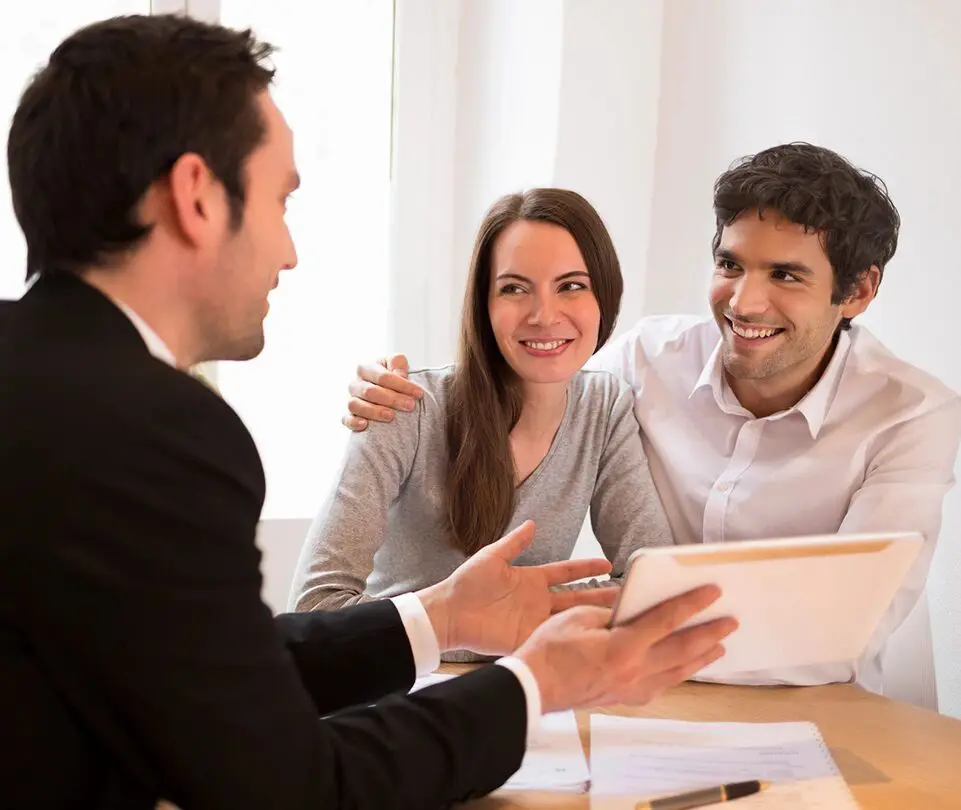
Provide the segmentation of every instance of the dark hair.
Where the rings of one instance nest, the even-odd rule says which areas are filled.
[[[242,218],[245,197],[244,160],[264,138],[265,128],[255,97],[270,84],[274,71],[261,63],[274,51],[271,45],[257,41],[250,30],[240,32],[177,15],[116,17],[84,27],[63,41],[24,91],[12,122],[7,148],[12,204],[27,243],[27,277],[35,273],[76,273],[88,266],[105,262],[137,245],[151,230],[137,219],[136,206],[147,190],[187,152],[200,155],[226,189],[234,228]]]
[[[585,262],[601,313],[597,349],[609,339],[618,315],[623,288],[619,259],[602,219],[588,201],[574,191],[552,188],[538,188],[500,198],[488,211],[480,227],[473,251],[463,306],[457,364],[451,384],[447,422],[449,458],[446,492],[447,512],[455,546],[469,555],[497,539],[508,525],[514,506],[516,472],[508,438],[520,415],[522,400],[519,382],[499,350],[490,321],[488,304],[493,248],[499,236],[515,221],[535,221],[559,226],[572,235]]]
[[[836,305],[847,299],[870,268],[876,266],[881,276],[896,250],[901,219],[880,178],[855,166],[833,151],[806,143],[791,143],[773,147],[740,160],[718,178],[714,187],[714,208],[717,228],[712,247],[716,252],[724,228],[746,210],[774,209],[787,219],[818,233],[834,274],[832,303]],[[850,319],[842,319],[841,328],[850,328]]]

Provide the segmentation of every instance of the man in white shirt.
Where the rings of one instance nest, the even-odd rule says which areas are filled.
[[[591,364],[626,379],[636,391],[636,409],[655,481],[678,544],[840,532],[921,530],[927,541],[861,661],[743,674],[738,680],[749,683],[810,684],[854,680],[877,692],[882,686],[880,650],[913,607],[922,592],[940,528],[943,497],[954,483],[953,469],[961,436],[961,398],[938,380],[894,356],[865,329],[850,323],[870,305],[896,248],[900,220],[882,182],[829,150],[802,143],[770,148],[733,166],[715,182],[714,271],[709,300],[714,317],[650,316],[599,352]],[[351,388],[349,427],[362,430],[366,419],[383,419],[386,407],[409,405],[418,392],[403,376],[379,364],[364,367]],[[407,360],[397,357],[390,369],[404,371]]]

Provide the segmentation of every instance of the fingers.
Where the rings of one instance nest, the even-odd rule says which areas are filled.
[[[401,354],[390,356],[387,362],[387,369],[405,378],[408,376],[409,366],[406,356]]]
[[[693,590],[663,602],[620,628],[639,636],[636,643],[642,644],[646,647],[652,647],[661,640],[669,636],[692,618],[716,601],[721,595],[720,589],[713,585],[708,585]]]
[[[573,590],[558,591],[551,594],[551,607],[552,613],[558,613],[582,605],[603,607],[608,608],[612,607],[617,597],[619,588],[611,587],[596,587]]]
[[[723,645],[717,644],[709,650],[684,665],[676,667],[665,672],[659,678],[663,683],[662,690],[677,685],[692,678],[699,672],[723,656],[726,651]]]
[[[679,679],[675,683],[680,683],[690,679],[703,669],[717,660],[721,658],[725,654],[726,650],[723,644],[719,644],[687,665],[669,674]]]
[[[487,553],[496,555],[506,562],[510,562],[520,555],[532,542],[535,532],[534,522],[528,520],[512,531],[487,547]]]
[[[565,632],[569,633],[571,627],[580,630],[605,630],[609,627],[611,616],[611,609],[602,606],[581,605],[575,606],[559,615],[547,620],[552,628],[565,628]]]
[[[389,408],[384,408],[369,402],[364,399],[353,396],[348,402],[348,407],[349,413],[357,417],[368,421],[387,422],[391,421],[394,416],[394,412]],[[352,382],[350,389],[353,391],[355,384]],[[357,385],[368,385],[366,384],[356,384]]]
[[[725,651],[723,645],[716,645],[711,649],[687,664],[670,669],[645,679],[643,686],[639,693],[620,697],[620,702],[626,702],[636,705],[643,705],[652,701],[667,690],[688,680],[698,672],[724,655]]]
[[[357,370],[358,381],[370,383],[415,400],[423,396],[423,389],[415,383],[406,379],[407,371],[407,361],[403,356],[396,356],[388,361],[400,371],[396,371],[379,364],[361,364]]]
[[[566,560],[537,566],[537,569],[545,574],[549,586],[561,585],[575,580],[608,574],[612,567],[608,560],[601,558]]]
[[[361,405],[365,407],[368,405],[379,406],[378,410],[383,409],[392,416],[391,410],[412,411],[415,406],[414,400],[407,396],[363,380],[355,379],[348,384],[348,390],[352,397],[360,401]]]
[[[686,670],[694,662],[698,661],[717,648],[721,641],[737,629],[738,623],[733,618],[723,618],[678,631],[657,643],[649,651],[648,660],[653,671],[667,671],[680,668]]]
[[[352,431],[355,432],[363,432],[367,427],[369,423],[368,420],[354,416],[349,413],[342,418],[342,424]]]

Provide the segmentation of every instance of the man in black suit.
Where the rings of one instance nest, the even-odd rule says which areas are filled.
[[[37,279],[8,315],[0,336],[0,722],[6,742],[0,762],[0,806],[19,808],[149,808],[163,797],[184,808],[438,808],[495,789],[517,768],[542,710],[644,700],[715,659],[734,622],[720,621],[682,632],[676,629],[718,596],[708,588],[666,603],[630,626],[610,630],[609,590],[551,591],[551,585],[607,570],[603,561],[565,562],[531,569],[509,565],[533,537],[529,524],[480,552],[447,580],[424,591],[339,612],[272,617],[263,603],[254,534],[264,494],[263,469],[250,435],[226,403],[181,370],[203,360],[249,358],[261,351],[268,292],[297,259],[284,219],[285,200],[298,183],[290,132],[270,96],[269,47],[242,33],[177,17],[130,17],[92,25],[67,39],[26,89],[10,127],[8,160],[14,207],[28,246],[28,275]],[[415,676],[436,667],[440,651],[457,647],[510,656],[468,675],[406,696]]]

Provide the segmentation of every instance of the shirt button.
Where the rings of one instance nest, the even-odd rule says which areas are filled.
[[[731,488],[731,484],[727,482],[719,482],[716,486],[717,490],[721,492],[728,492]]]

